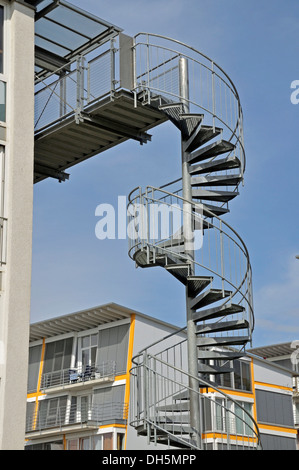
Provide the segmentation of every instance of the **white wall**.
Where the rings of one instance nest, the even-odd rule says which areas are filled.
[[[177,329],[165,324],[157,322],[153,319],[148,318],[136,315],[134,341],[133,356],[137,354],[146,347],[157,341],[162,339],[170,334],[175,332]],[[137,450],[141,449],[150,450],[167,450],[167,446],[161,445],[147,444],[147,438],[143,436],[138,436],[136,431],[128,422],[127,439],[127,443],[126,450]],[[168,340],[164,341],[151,349],[151,352],[158,352],[166,348],[183,340],[185,337],[183,333],[179,333]]]
[[[0,389],[0,449],[24,449],[27,379],[30,308],[32,233],[34,139],[34,10],[16,1],[7,2],[7,32],[4,52],[6,56],[7,94],[7,140],[5,148],[6,162],[5,201],[5,213],[8,220],[7,243],[7,264],[3,279],[3,292],[0,298],[0,338],[5,356],[5,360],[0,369],[1,382]]]

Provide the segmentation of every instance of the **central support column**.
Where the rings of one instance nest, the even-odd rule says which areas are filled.
[[[192,311],[190,307],[190,300],[188,292],[188,286],[186,286],[186,304],[187,326],[188,362],[188,371],[191,376],[189,380],[190,394],[190,421],[191,426],[194,430],[194,439],[198,447],[201,448],[200,410],[199,399],[199,386],[196,377],[198,377],[198,363],[196,337],[196,326],[192,318]],[[181,141],[182,167],[182,179],[183,197],[185,201],[191,201],[183,203],[183,233],[184,237],[185,251],[190,261],[190,275],[194,275],[195,271],[194,266],[194,234],[192,212],[192,194],[191,179],[189,171],[189,165],[188,161],[189,153],[184,151],[183,143],[184,139],[182,134]],[[179,58],[179,73],[180,95],[183,105],[185,114],[189,112],[189,91],[188,68],[188,62],[186,58]]]

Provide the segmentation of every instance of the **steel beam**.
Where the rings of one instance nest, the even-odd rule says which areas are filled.
[[[129,126],[117,123],[106,118],[98,117],[92,115],[81,111],[80,116],[85,124],[88,124],[110,132],[123,137],[128,138],[139,141],[141,145],[151,140],[151,136],[145,132],[143,132]]]

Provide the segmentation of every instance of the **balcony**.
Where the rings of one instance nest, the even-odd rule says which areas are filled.
[[[89,366],[69,368],[58,371],[43,373],[41,381],[41,390],[48,394],[63,390],[73,390],[77,388],[86,389],[98,384],[109,382],[113,382],[115,379],[116,369],[116,365],[115,361],[110,361],[99,364],[93,364]]]
[[[74,405],[64,406],[53,409],[40,410],[27,418],[26,425],[26,439],[36,438],[37,435],[48,436],[85,430],[95,430],[100,426],[111,424],[121,424],[126,425],[128,414],[128,403],[111,402],[103,405],[94,405],[89,407]]]

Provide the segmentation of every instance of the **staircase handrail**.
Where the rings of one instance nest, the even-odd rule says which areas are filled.
[[[136,53],[138,46],[145,46],[147,49],[152,46],[162,50],[172,52],[178,56],[185,57],[189,60],[202,66],[210,72],[212,77],[213,98],[212,109],[206,108],[189,97],[186,101],[189,103],[201,108],[213,117],[213,121],[216,118],[226,126],[231,133],[230,141],[234,136],[240,145],[242,161],[242,174],[244,173],[246,165],[246,158],[243,137],[243,112],[238,92],[234,83],[225,71],[214,61],[212,59],[195,48],[178,40],[155,33],[140,32],[134,36],[134,44],[133,48],[135,52],[134,63],[134,86],[133,90],[137,91],[140,84],[137,83],[137,69],[138,56]],[[222,119],[215,109],[215,84],[214,79],[216,75],[231,92],[234,96],[237,102],[238,110],[238,115],[235,123],[235,127],[229,125],[227,121],[227,115],[225,120]],[[150,41],[150,37],[176,44],[197,55],[200,56],[208,62],[208,65],[203,63],[183,52],[166,47],[161,44],[152,44]],[[172,95],[177,98],[182,98],[177,94],[164,90],[168,95]],[[163,91],[151,86],[148,82],[147,87],[154,91]],[[144,42],[138,39],[142,36],[146,36],[146,41]],[[144,71],[142,75],[145,75],[151,72],[151,69]],[[162,62],[159,66],[165,65]],[[237,132],[239,128],[239,136]]]
[[[255,322],[253,308],[251,303],[240,290],[247,278],[251,280],[251,264],[248,250],[244,242],[238,233],[226,222],[205,207],[205,211],[213,218],[217,219],[220,223],[221,229],[211,221],[208,224],[232,240],[244,254],[247,262],[246,270],[239,286],[234,285],[231,281],[225,278],[225,281],[233,287],[238,292],[248,305],[250,312],[251,327],[253,332]],[[200,204],[190,201],[178,195],[173,194],[168,191],[152,186],[147,186],[145,192],[142,192],[141,187],[137,187],[131,191],[128,197],[128,209],[131,204],[133,204],[134,199],[140,198],[141,199],[147,198],[155,202],[155,199],[148,194],[148,190],[158,191],[180,200],[181,202],[195,206],[202,206]],[[191,260],[194,264],[202,267],[221,278],[222,278],[221,274],[202,264],[195,260]],[[236,242],[228,233],[223,230],[223,225],[228,229],[236,236],[240,243]],[[133,259],[131,254],[132,250],[138,246],[141,242],[138,242],[130,247],[129,252],[129,256]],[[172,253],[176,256],[186,261],[186,256],[179,253]],[[159,246],[159,250],[171,254],[171,250]],[[138,194],[132,200],[132,194],[138,190]],[[223,303],[225,304],[231,299],[228,299]],[[163,202],[164,205],[169,203]],[[197,217],[195,213],[193,217]],[[154,247],[156,245],[150,245]]]
[[[214,390],[212,391],[218,393],[226,399],[235,404],[239,408],[247,415],[251,422],[252,426],[234,412],[227,407],[223,405],[219,405],[233,415],[251,429],[257,440],[257,448],[261,448],[261,442],[259,429],[257,423],[251,414],[244,408],[232,397],[216,386],[212,383],[206,380],[201,377],[197,377],[190,374],[184,370],[172,365],[156,356],[157,355],[148,354],[147,359],[153,358],[154,360],[159,362],[165,366],[170,368],[175,371],[185,376],[189,379],[194,379],[198,384],[198,391],[190,388],[186,383],[182,383],[176,379],[175,384],[181,386],[185,389],[190,390],[194,393],[195,392],[200,398],[202,395],[200,388],[206,388]],[[148,360],[147,360],[136,366],[132,367],[129,374],[133,375],[135,370],[141,367],[144,367],[148,370],[154,372],[155,376],[159,376],[164,377],[156,370],[150,368],[148,364]],[[165,430],[162,428],[164,432],[173,435],[169,431]],[[205,395],[204,396],[211,401],[214,401],[209,397]],[[153,420],[150,424],[156,425]],[[168,380],[174,381],[174,380],[167,377]],[[165,400],[164,396],[160,401]],[[132,426],[135,421],[131,421]]]

